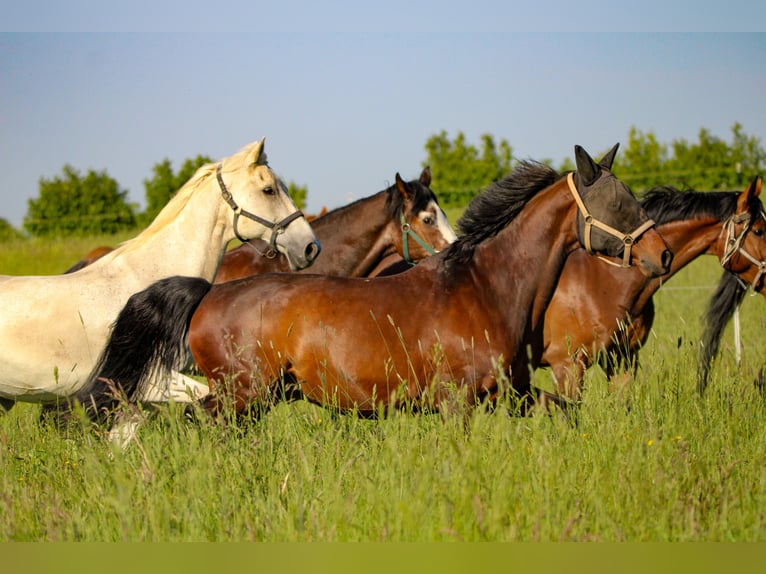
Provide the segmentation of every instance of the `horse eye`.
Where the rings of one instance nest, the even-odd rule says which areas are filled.
[[[762,228],[755,228],[751,230],[755,236],[760,237],[764,235],[764,229]]]
[[[432,225],[434,222],[434,220],[432,216],[425,216],[422,221],[426,225]]]
[[[275,193],[275,191],[273,187],[269,186],[263,189],[263,193],[267,194],[268,195],[274,195]]]

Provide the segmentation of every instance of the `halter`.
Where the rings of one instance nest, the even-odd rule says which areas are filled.
[[[652,219],[648,219],[633,231],[626,234],[594,218],[587,209],[574,183],[573,173],[571,171],[566,178],[571,192],[585,221],[585,230],[584,245],[589,255],[593,255],[594,251],[591,246],[590,235],[591,237],[592,227],[596,227],[609,234],[621,240],[624,245],[624,252],[622,264],[619,265],[603,257],[598,257],[611,265],[625,268],[630,266],[631,249],[636,240],[646,231],[656,224]]]
[[[403,207],[400,213],[400,218],[402,233],[403,253],[403,257],[406,262],[412,266],[416,264],[410,257],[409,252],[408,241],[411,236],[420,246],[424,248],[429,255],[435,254],[436,250],[425,242],[412,228],[410,224],[406,221]]]
[[[742,247],[742,242],[746,234],[749,230],[751,217],[749,213],[733,214],[726,222],[724,226],[724,230],[726,234],[726,242],[724,252],[720,260],[722,267],[726,268],[732,257],[738,252],[757,267],[758,271],[750,285],[755,293],[759,281],[766,271],[766,261],[758,260]],[[742,230],[737,235],[735,230],[736,226],[743,222]],[[744,288],[749,287],[740,279]]]
[[[245,210],[238,206],[232,195],[227,188],[222,177],[222,164],[218,163],[216,171],[216,176],[224,199],[234,212],[233,225],[233,229],[236,237],[243,243],[249,241],[241,235],[238,230],[238,220],[241,215],[250,219],[268,228],[271,232],[268,251],[264,255],[272,259],[277,254],[276,244],[278,236],[283,233],[291,222],[303,216],[302,212],[298,210],[287,216],[279,222],[272,222]]]

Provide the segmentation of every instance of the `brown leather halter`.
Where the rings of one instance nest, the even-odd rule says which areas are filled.
[[[594,254],[591,244],[591,236],[592,228],[595,227],[619,239],[624,245],[624,251],[622,265],[619,265],[603,257],[599,257],[604,261],[612,265],[623,267],[630,267],[630,259],[632,246],[639,237],[646,231],[656,224],[652,219],[648,219],[634,230],[629,233],[624,233],[612,227],[605,223],[595,219],[588,211],[575,185],[573,173],[570,172],[567,177],[567,181],[571,192],[585,221],[585,230],[584,245],[587,251],[590,255]]]

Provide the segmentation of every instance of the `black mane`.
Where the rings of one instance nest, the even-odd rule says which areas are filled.
[[[513,171],[502,179],[492,183],[481,193],[473,199],[457,223],[458,228],[462,234],[445,253],[445,263],[464,264],[471,260],[475,249],[480,243],[496,235],[510,223],[522,210],[530,199],[544,189],[554,184],[562,175],[549,166],[535,161],[526,160],[520,162]]]
[[[670,186],[659,186],[649,190],[643,197],[640,202],[647,214],[651,218],[658,224],[666,223],[672,221],[685,220],[703,217],[712,217],[724,221],[735,213],[737,200],[741,192],[729,191],[715,191],[703,192],[691,190],[682,191]],[[750,207],[751,217],[755,220],[761,209],[760,202],[753,202]]]

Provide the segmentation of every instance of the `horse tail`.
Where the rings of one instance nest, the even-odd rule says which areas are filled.
[[[158,281],[131,296],[113,324],[108,341],[84,386],[74,397],[84,408],[90,418],[97,419],[116,407],[120,399],[135,402],[146,383],[155,378],[162,380],[173,371],[181,370],[189,361],[187,338],[191,318],[212,284],[204,279],[197,277],[172,276]]]
[[[698,368],[697,386],[700,393],[704,393],[707,386],[711,362],[718,352],[723,332],[729,320],[738,306],[742,301],[747,290],[747,286],[735,275],[725,270],[722,276],[717,288],[710,300],[704,319],[706,327],[701,340],[701,353]]]

